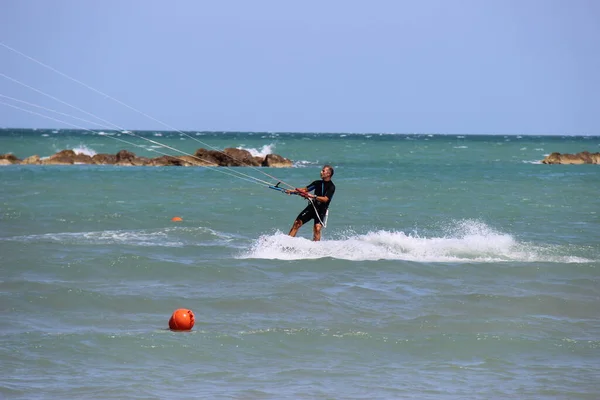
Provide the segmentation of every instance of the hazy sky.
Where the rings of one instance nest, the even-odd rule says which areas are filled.
[[[0,0],[0,42],[149,115],[151,119],[100,95],[0,45],[0,94],[90,120],[88,116],[29,88],[25,84],[126,129],[166,130],[165,125],[181,130],[324,132],[347,132],[549,134],[600,134],[600,0],[522,0],[306,1],[258,0],[249,1],[63,0]],[[3,105],[9,103],[89,128],[99,128],[0,96],[0,123],[0,127],[71,127]]]

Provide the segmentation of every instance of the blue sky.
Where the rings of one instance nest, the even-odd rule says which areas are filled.
[[[23,83],[126,129],[224,131],[436,133],[463,134],[600,134],[600,2],[593,0],[543,0],[301,1],[196,1],[114,0],[92,1],[66,0],[0,0],[0,42],[145,113],[147,117],[100,95],[0,45],[0,93],[2,101],[89,128],[99,127],[53,114],[11,99],[16,99],[90,120],[91,117],[26,87]],[[0,127],[70,128],[70,126],[0,104]]]

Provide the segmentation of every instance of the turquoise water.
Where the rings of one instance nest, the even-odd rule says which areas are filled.
[[[567,166],[538,163],[550,153],[600,152],[600,137],[411,135],[187,132],[192,138],[175,132],[135,132],[136,136],[107,132],[0,129],[0,154],[11,152],[21,159],[36,154],[45,157],[65,148],[92,153],[115,153],[123,148],[153,158],[152,149],[174,154],[139,136],[191,153],[201,147],[242,147],[258,154],[275,153],[294,160],[294,169],[235,169],[250,176],[302,186],[317,178],[324,162],[335,166],[336,192],[322,243],[311,242],[311,227],[303,227],[295,240],[285,234],[305,201],[214,169],[173,167],[65,166],[0,166],[0,361],[0,395],[13,399],[62,398],[117,399],[127,398],[362,399],[479,399],[502,398],[597,399],[600,370],[600,167],[596,165]],[[194,310],[197,322],[191,333],[177,333],[167,330],[168,318],[177,307]],[[180,215],[182,223],[170,221]]]

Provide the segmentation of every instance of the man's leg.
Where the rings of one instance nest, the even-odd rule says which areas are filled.
[[[316,223],[314,226],[313,231],[313,241],[320,241],[321,237],[321,230],[322,226],[320,223]]]
[[[301,220],[297,219],[296,219],[293,224],[290,230],[289,235],[289,236],[294,237],[295,237],[299,229],[303,224]]]

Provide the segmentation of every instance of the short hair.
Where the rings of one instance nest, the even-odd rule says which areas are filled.
[[[330,165],[324,165],[323,169],[324,168],[328,168],[330,170],[331,174],[332,177],[334,174],[334,168]]]

